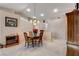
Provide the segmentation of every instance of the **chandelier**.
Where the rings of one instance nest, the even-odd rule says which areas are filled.
[[[32,25],[37,25],[39,22],[40,21],[36,19],[36,4],[34,2],[33,6],[34,8],[34,13],[33,18],[30,19],[30,23],[34,24]]]

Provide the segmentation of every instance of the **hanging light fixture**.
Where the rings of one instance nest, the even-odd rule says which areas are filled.
[[[36,22],[36,4],[34,2],[33,6],[34,10],[33,13],[34,11],[33,17],[29,17],[28,15],[28,21],[33,24]],[[29,8],[27,8],[26,11],[29,12],[32,10]]]
[[[32,23],[32,20],[30,20],[30,23]]]
[[[33,6],[34,10],[33,11],[33,17],[31,18],[32,17],[28,17],[28,19],[30,22],[31,23],[34,25],[38,24],[40,21],[36,19],[36,3],[34,3]]]
[[[33,4],[34,8],[34,14],[33,19],[36,19],[36,4],[35,3]]]
[[[33,22],[32,21],[33,25],[37,25],[35,24],[39,23],[39,20],[36,19],[36,4],[33,4],[34,10]]]

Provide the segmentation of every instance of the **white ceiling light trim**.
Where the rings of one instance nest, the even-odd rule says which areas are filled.
[[[27,8],[26,11],[29,12],[32,10],[29,8]]]
[[[42,13],[39,15],[43,17],[45,15]]]
[[[52,12],[57,13],[58,11],[58,9],[56,8],[52,10],[54,11]]]

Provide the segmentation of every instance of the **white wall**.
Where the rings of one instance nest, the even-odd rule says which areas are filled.
[[[17,35],[18,31],[19,25],[18,26],[18,27],[5,27],[5,16],[9,17],[16,18],[18,19],[18,24],[19,24],[19,19],[19,15],[17,15],[11,12],[4,11],[0,10],[0,15],[1,27],[1,36],[0,34],[1,37],[0,42],[4,44],[6,43],[6,39],[5,41],[6,36],[11,35],[15,33],[16,33]]]
[[[47,23],[48,21],[48,31],[51,32],[52,32],[52,38],[61,39],[66,39],[67,37],[67,23],[66,16],[64,15],[59,19],[53,19],[49,21],[48,19]]]
[[[27,19],[25,19],[17,14],[13,13],[14,12],[9,12],[0,10],[0,43],[5,44],[6,41],[5,38],[8,34],[9,35],[19,34],[20,39],[20,43],[24,41],[24,37],[23,32],[27,32],[32,30],[32,24],[27,21]],[[48,24],[48,26],[47,31],[50,33],[49,34],[47,33],[47,38],[48,36],[50,34],[52,34],[49,32],[52,32],[53,39],[54,38],[61,39],[66,39],[67,37],[66,32],[67,34],[67,25],[66,16],[65,15],[60,18],[62,19],[57,19],[47,20]],[[18,27],[5,27],[5,16],[16,18],[18,19]],[[39,23],[38,26],[39,28]],[[41,24],[41,23],[40,22],[40,24]]]
[[[14,35],[18,34],[20,38],[20,43],[23,39],[24,40],[23,32],[27,32],[28,31],[32,28],[30,23],[28,22],[27,21],[27,19],[22,18],[22,17],[17,14],[16,14],[13,12],[4,11],[0,10],[0,43],[5,44],[6,42],[6,36],[10,35]],[[5,27],[5,16],[15,18],[19,19],[18,20],[18,27]],[[26,20],[26,21],[25,21],[25,20]]]
[[[21,43],[24,42],[25,37],[24,39],[24,37],[23,32],[27,32],[32,31],[32,24],[28,21],[27,20],[27,19],[22,18],[24,17],[20,17],[20,22],[19,26],[21,26],[19,28],[20,32],[19,33],[20,41]]]
[[[0,21],[0,40],[1,38],[1,19]]]
[[[66,40],[67,39],[67,20],[66,20],[66,16],[65,15],[62,15],[60,19],[48,19],[46,21],[47,24],[49,25],[47,26],[47,30],[45,31],[44,36],[43,38],[47,40],[50,40],[50,39],[65,39]],[[40,21],[40,23],[36,26],[39,27],[39,29],[41,29],[42,21]],[[51,37],[51,34],[52,34],[52,37]],[[52,33],[51,32],[52,32]]]

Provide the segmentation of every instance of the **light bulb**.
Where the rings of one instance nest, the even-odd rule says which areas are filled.
[[[36,20],[33,21],[36,22]]]
[[[42,13],[39,15],[43,17],[45,15]]]
[[[33,23],[33,25],[36,25],[36,23]]]
[[[32,10],[29,8],[26,9],[28,13],[29,12]]]
[[[59,11],[58,10],[57,8],[52,11],[55,12],[55,13]]]
[[[39,23],[39,20],[36,22]]]

